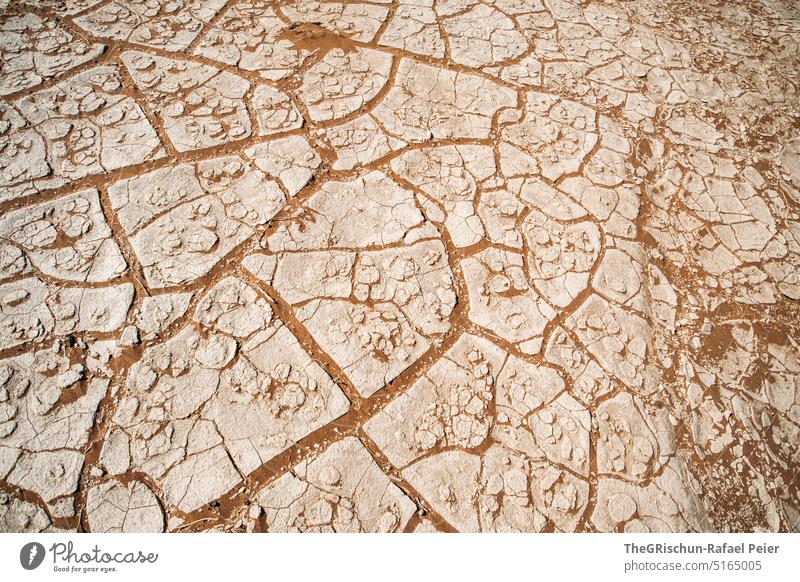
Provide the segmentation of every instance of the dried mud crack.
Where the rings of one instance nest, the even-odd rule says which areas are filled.
[[[0,531],[160,532],[165,531],[488,532],[799,531],[800,518],[800,12],[785,0],[608,0],[398,0],[332,1],[174,0],[0,1]]]

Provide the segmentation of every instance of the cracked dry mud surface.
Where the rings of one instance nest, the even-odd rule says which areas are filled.
[[[800,516],[800,12],[785,0],[588,0],[395,0],[335,1],[174,0],[0,0],[0,532],[321,531],[352,532],[799,531]]]

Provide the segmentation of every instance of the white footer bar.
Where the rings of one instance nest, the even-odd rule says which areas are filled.
[[[800,537],[796,534],[605,534],[424,534],[396,535],[299,534],[5,534],[0,536],[0,572],[3,580],[35,580],[96,579],[120,581],[165,580],[220,580],[236,582],[242,577],[256,575],[262,580],[405,582],[436,580],[481,581],[520,580],[572,580],[581,575],[593,580],[769,580],[773,582],[798,579],[800,568]]]

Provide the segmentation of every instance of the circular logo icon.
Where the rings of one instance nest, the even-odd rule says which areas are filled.
[[[33,570],[40,566],[45,557],[45,549],[43,545],[37,542],[30,542],[23,546],[20,552],[20,562],[23,568],[27,570]]]

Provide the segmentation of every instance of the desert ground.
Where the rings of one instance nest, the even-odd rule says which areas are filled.
[[[85,532],[494,532],[799,531],[800,514],[800,6],[785,0],[358,0],[28,0],[0,3],[0,532]]]

